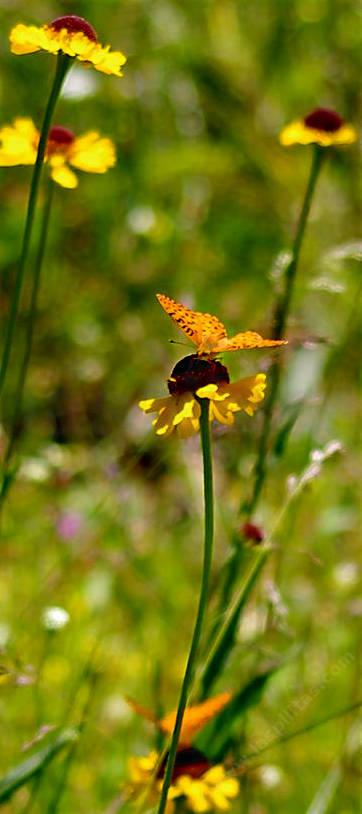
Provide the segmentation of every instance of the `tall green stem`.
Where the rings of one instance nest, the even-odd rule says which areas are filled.
[[[283,338],[287,325],[299,262],[300,254],[313,198],[321,168],[324,154],[322,147],[314,146],[310,174],[298,222],[295,236],[292,248],[291,259],[285,270],[283,289],[276,306],[273,324],[272,335],[275,340]],[[269,392],[266,404],[254,473],[254,479],[252,495],[246,507],[246,513],[250,517],[254,511],[259,499],[266,475],[267,467],[267,455],[274,408],[279,389],[280,375],[280,361],[276,360],[271,368],[269,376]]]
[[[201,408],[200,428],[203,465],[204,495],[204,548],[203,567],[198,607],[192,640],[180,694],[175,724],[171,740],[159,807],[158,814],[164,814],[166,807],[168,794],[171,782],[180,736],[183,718],[194,677],[196,660],[207,605],[213,546],[214,526],[213,485],[212,462],[209,419],[209,403],[207,399],[200,400]]]
[[[46,108],[40,136],[36,160],[34,167],[30,188],[20,259],[16,275],[9,316],[7,323],[0,369],[0,396],[3,389],[9,362],[15,327],[21,293],[30,244],[38,194],[42,168],[44,160],[48,135],[54,111],[66,73],[70,65],[70,58],[62,53],[58,53],[55,76]]]
[[[53,197],[54,182],[48,178],[46,198],[45,198],[37,252],[35,262],[34,273],[29,308],[26,323],[23,357],[21,363],[13,402],[11,423],[9,433],[9,438],[3,466],[4,472],[2,485],[0,493],[0,509],[9,485],[8,471],[16,439],[17,428],[21,415],[25,382],[31,354],[41,273],[46,245],[50,215]]]

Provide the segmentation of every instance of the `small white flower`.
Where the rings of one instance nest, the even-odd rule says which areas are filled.
[[[272,765],[264,765],[259,771],[259,776],[262,783],[265,787],[270,788],[274,788],[282,781],[283,777],[282,771],[279,767]]]
[[[56,606],[52,606],[44,609],[42,616],[42,621],[43,625],[47,630],[52,631],[57,631],[62,629],[69,623],[70,617],[68,613],[64,608]]]

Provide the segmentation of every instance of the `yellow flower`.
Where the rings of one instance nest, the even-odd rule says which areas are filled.
[[[209,399],[209,418],[225,425],[233,425],[235,412],[243,411],[252,416],[257,406],[263,399],[266,386],[266,376],[262,372],[230,384],[227,368],[216,360],[201,358],[193,353],[177,363],[168,382],[168,387],[171,395],[165,398],[141,400],[138,405],[145,413],[156,412],[158,417],[152,422],[157,435],[167,437],[175,431],[180,438],[186,438],[198,432],[200,427],[199,421],[201,413],[199,400],[205,398]]]
[[[117,76],[122,76],[121,68],[126,61],[125,55],[119,51],[111,51],[109,46],[102,46],[98,41],[97,34],[90,24],[84,19],[75,15],[66,15],[56,19],[47,25],[39,26],[18,24],[10,31],[10,41],[12,53],[20,55],[33,53],[42,50],[54,54],[61,52],[84,63],[91,64],[96,70]]]
[[[283,146],[289,146],[297,144],[307,145],[312,144],[316,144],[322,147],[351,144],[357,140],[357,133],[355,129],[352,125],[346,123],[339,114],[332,110],[325,108],[316,108],[303,119],[293,121],[282,130],[279,136],[279,140]]]
[[[192,746],[178,750],[169,793],[167,813],[171,814],[174,810],[173,801],[178,799],[182,800],[187,811],[195,813],[225,811],[230,809],[231,801],[238,796],[240,789],[238,780],[227,775],[222,765],[211,766],[205,756]],[[152,804],[156,802],[162,787],[162,778],[166,760],[163,761],[157,772],[158,757],[156,752],[151,752],[147,757],[131,758],[129,767],[132,791],[140,792],[145,791],[148,796],[144,803]]]
[[[68,188],[74,188],[79,184],[76,174],[70,169],[69,165],[86,172],[97,173],[104,173],[115,164],[116,158],[113,142],[108,138],[100,136],[98,132],[91,131],[77,138],[68,128],[55,125],[50,130],[47,145],[45,159],[49,166],[52,179],[61,186]],[[39,133],[31,119],[25,118],[16,118],[12,124],[0,128],[0,166],[34,165],[36,158],[39,140]]]

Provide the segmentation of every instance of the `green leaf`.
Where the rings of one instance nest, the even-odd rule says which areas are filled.
[[[205,667],[201,680],[201,698],[203,699],[208,697],[213,686],[224,667],[226,661],[235,643],[237,630],[239,625],[240,617],[266,559],[269,553],[269,549],[261,549],[256,552],[255,557],[237,598],[231,608],[231,610],[220,633],[217,638]]]
[[[66,729],[58,735],[54,741],[35,753],[29,758],[13,768],[0,780],[0,803],[9,799],[16,790],[25,784],[32,778],[42,771],[53,758],[65,747],[77,739],[79,733],[74,729]]]
[[[197,748],[204,752],[210,759],[218,761],[223,759],[232,742],[232,734],[239,725],[242,718],[245,714],[247,710],[256,705],[260,700],[269,680],[275,673],[279,669],[280,665],[274,665],[255,677],[237,693],[212,722],[206,726],[198,737],[196,741]]]

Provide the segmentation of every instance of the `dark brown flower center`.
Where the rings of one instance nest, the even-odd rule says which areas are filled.
[[[56,125],[50,128],[48,140],[55,143],[59,145],[69,145],[74,141],[75,137],[74,133],[70,130],[66,128],[61,126]]]
[[[98,40],[96,32],[93,28],[84,18],[74,15],[66,15],[57,18],[50,23],[48,27],[56,31],[60,31],[65,28],[70,33],[76,33],[81,32],[89,39],[95,42]]]
[[[317,108],[306,116],[303,123],[308,127],[327,132],[335,132],[341,127],[344,121],[340,115],[331,109],[325,108]]]
[[[195,778],[202,776],[207,770],[211,768],[211,764],[203,754],[197,749],[193,747],[180,747],[177,752],[175,763],[172,775],[172,781],[183,775]],[[157,774],[157,778],[163,778],[168,757],[168,753],[161,764]]]
[[[75,136],[72,131],[64,127],[55,125],[51,128],[49,132],[48,140],[47,145],[47,152],[48,156],[57,152],[61,152],[65,151],[71,145],[75,138]]]
[[[173,395],[178,395],[187,392],[194,392],[199,388],[211,384],[229,383],[229,375],[226,367],[216,360],[206,359],[202,358],[195,354],[192,354],[179,361],[174,368],[168,383],[169,392]]]

